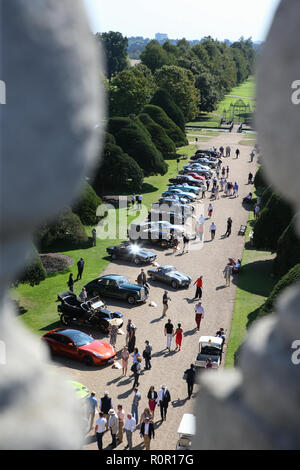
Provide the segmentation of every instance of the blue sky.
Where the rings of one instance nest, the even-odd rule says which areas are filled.
[[[214,38],[236,40],[243,36],[247,38],[251,36],[253,40],[263,40],[266,35],[279,0],[191,0],[187,2],[180,0],[113,0],[109,2],[102,0],[84,0],[93,32],[119,31],[126,36],[140,36],[154,38],[156,32],[168,34],[169,38],[201,39],[202,37],[210,35]]]

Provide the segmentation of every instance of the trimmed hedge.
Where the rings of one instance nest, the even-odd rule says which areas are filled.
[[[70,249],[80,247],[87,245],[88,237],[78,215],[75,214],[68,208],[61,212],[54,221],[45,224],[36,232],[36,238],[38,246],[42,251],[52,249]]]
[[[117,145],[121,147],[123,151],[133,158],[144,171],[147,176],[159,173],[159,174],[164,175],[167,171],[168,167],[164,160],[163,156],[152,141],[150,134],[143,124],[141,122],[137,123],[129,118],[120,118],[118,117],[109,119],[108,129],[115,137]]]
[[[255,223],[254,228],[253,242],[256,248],[260,249],[261,248],[276,251],[277,247],[277,243],[279,238],[292,219],[293,214],[291,206],[277,195],[274,192],[269,199],[265,207],[264,207]]]
[[[295,229],[295,216],[288,226],[284,231],[280,237],[278,241],[277,250],[277,255],[273,263],[273,272],[276,277],[279,278],[285,274],[294,266],[300,262],[300,241]]]
[[[25,267],[16,284],[20,283],[24,283],[29,284],[32,286],[40,284],[40,282],[46,279],[47,275],[46,271],[43,266],[42,262],[38,253],[36,249],[34,248],[33,256],[29,263]]]
[[[78,215],[81,221],[85,225],[95,225],[99,222],[100,218],[96,215],[97,207],[103,202],[100,198],[96,193],[90,184],[86,184],[80,198],[74,205],[72,208],[73,212]]]
[[[188,142],[184,133],[168,116],[163,109],[157,106],[151,105],[146,105],[143,112],[148,114],[152,119],[164,129],[169,138],[173,140],[177,148],[178,147],[188,145]]]
[[[147,113],[143,113],[139,115],[139,119],[142,123],[147,129],[151,135],[152,140],[159,151],[165,156],[169,154],[176,153],[176,147],[174,143],[168,136],[163,128],[152,120],[152,119]]]
[[[177,106],[175,102],[167,91],[161,88],[156,91],[156,92],[149,104],[157,106],[163,109],[170,119],[185,133],[185,121],[183,113],[179,107]]]
[[[299,281],[300,279],[300,263],[299,263],[289,270],[288,273],[283,276],[277,283],[272,290],[270,295],[266,301],[261,308],[260,315],[261,316],[272,313],[276,299],[281,292],[289,286]]]
[[[116,191],[128,193],[133,192],[141,192],[143,181],[143,172],[135,160],[123,152],[122,148],[116,145],[108,143],[104,149],[101,166],[96,171],[92,184],[95,190],[98,195],[111,191],[115,194]]]

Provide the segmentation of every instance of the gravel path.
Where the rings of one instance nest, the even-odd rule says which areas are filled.
[[[109,301],[108,305],[113,310],[119,310],[124,313],[125,325],[130,317],[137,326],[137,346],[142,353],[144,347],[144,341],[148,339],[153,347],[152,369],[141,376],[139,389],[142,396],[139,409],[139,414],[148,406],[147,393],[151,385],[155,386],[157,391],[164,382],[170,391],[172,402],[169,407],[167,421],[160,424],[160,414],[158,408],[155,415],[156,429],[156,438],[151,443],[151,449],[175,449],[177,438],[177,429],[184,413],[193,413],[197,394],[187,401],[187,384],[182,378],[184,370],[194,361],[198,348],[199,333],[195,329],[193,296],[195,292],[194,287],[176,291],[156,282],[151,288],[150,299],[157,303],[157,308],[150,307],[149,303],[134,307],[129,307],[124,303]],[[157,251],[159,264],[173,264],[181,271],[190,275],[195,280],[199,275],[203,275],[203,295],[202,302],[205,309],[205,317],[201,324],[200,334],[214,334],[219,327],[224,327],[228,338],[235,298],[236,286],[232,283],[230,288],[226,288],[222,272],[229,257],[241,257],[244,244],[244,237],[237,234],[240,225],[248,222],[248,212],[241,206],[242,199],[251,189],[247,183],[249,171],[255,172],[257,162],[249,163],[249,155],[253,147],[242,146],[239,159],[235,159],[235,151],[242,134],[223,133],[208,144],[218,147],[230,144],[233,156],[223,160],[224,165],[230,167],[229,180],[238,182],[240,195],[236,198],[224,197],[221,191],[219,200],[213,202],[213,219],[217,227],[216,238],[211,243],[209,232],[210,221],[206,220],[204,232],[206,240],[202,249],[184,254],[173,255],[171,251]],[[131,410],[132,399],[132,379],[121,375],[121,371],[110,367],[102,369],[89,368],[82,364],[60,359],[53,366],[62,370],[66,375],[85,384],[91,390],[95,390],[98,400],[107,389],[112,396],[115,409],[120,402],[127,413]],[[181,323],[184,333],[181,352],[167,352],[164,331],[164,325],[167,318],[171,318],[173,324]],[[117,273],[125,275],[134,283],[140,268],[122,262],[109,264],[104,273]],[[162,318],[162,295],[166,287],[172,300],[166,318]],[[233,221],[232,232],[230,238],[222,239],[221,235],[226,232],[226,220],[230,215]],[[90,433],[85,449],[97,449],[94,434]],[[143,448],[138,430],[134,433],[133,445],[138,449]],[[125,336],[118,335],[117,346],[120,350],[125,342]],[[104,437],[104,448],[112,441],[107,432]],[[125,440],[116,449],[123,450],[126,444]],[[208,199],[205,199],[205,216],[207,216]]]

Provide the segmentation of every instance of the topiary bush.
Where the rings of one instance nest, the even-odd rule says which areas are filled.
[[[267,314],[272,313],[276,299],[281,292],[289,286],[299,281],[300,281],[300,263],[298,263],[285,274],[277,283],[272,290],[270,295],[266,301],[261,308],[260,313],[260,317]]]
[[[254,180],[254,185],[256,189],[261,188],[267,188],[268,186],[268,185],[264,176],[263,170],[262,166],[260,166],[255,175]]]
[[[22,283],[30,284],[32,286],[40,284],[41,281],[45,280],[47,275],[46,271],[43,266],[42,262],[38,253],[36,249],[34,249],[33,257],[30,261],[25,267],[18,280],[15,284]]]
[[[36,238],[38,246],[41,251],[56,249],[70,249],[87,246],[88,241],[88,237],[78,215],[74,214],[69,208],[67,208],[58,215],[56,219],[49,223],[44,224],[36,233]]]
[[[96,214],[97,208],[102,202],[100,198],[90,184],[86,183],[81,195],[78,201],[73,205],[72,209],[74,213],[78,215],[83,225],[95,225],[99,222],[100,218]]]
[[[254,227],[253,242],[255,247],[259,249],[266,249],[272,251],[276,251],[277,247],[277,243],[279,238],[292,219],[293,213],[290,205],[277,195],[274,192],[269,199],[265,207],[264,207],[255,223]]]
[[[101,164],[96,171],[92,184],[94,189],[98,195],[109,192],[115,194],[117,190],[120,193],[141,192],[143,181],[143,172],[135,160],[123,152],[122,148],[116,145],[107,143],[105,146],[103,153]]]
[[[278,241],[277,250],[277,255],[273,263],[273,273],[276,278],[280,278],[290,270],[294,266],[300,262],[300,241],[295,229],[295,216],[288,226],[284,231],[280,237]]]
[[[188,145],[188,142],[184,133],[168,116],[163,109],[157,106],[151,105],[145,105],[143,112],[148,114],[152,119],[164,129],[166,133],[174,142],[177,147]]]
[[[183,113],[180,108],[176,105],[175,101],[171,98],[170,94],[165,90],[161,88],[156,91],[150,103],[150,104],[157,106],[164,110],[168,117],[185,133],[185,121]]]
[[[151,136],[152,140],[157,148],[162,154],[164,156],[176,153],[176,147],[173,141],[168,136],[163,128],[158,124],[154,122],[148,114],[143,113],[138,116],[140,120],[147,129]]]

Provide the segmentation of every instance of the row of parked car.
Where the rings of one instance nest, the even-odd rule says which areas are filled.
[[[146,243],[158,244],[163,247],[170,246],[170,239],[182,237],[185,232],[190,239],[196,236],[187,232],[186,221],[194,212],[193,204],[204,187],[206,179],[212,177],[212,171],[219,156],[217,152],[207,151],[198,151],[190,163],[183,168],[178,176],[169,180],[169,189],[163,193],[157,202],[152,205],[148,215],[148,220],[136,223],[132,223],[128,229],[128,240],[123,243],[107,248],[107,252],[113,260],[121,259],[136,265],[149,264],[155,265],[148,271],[148,275],[152,282],[156,281],[168,284],[174,289],[183,288],[188,288],[192,280],[187,274],[179,272],[173,265],[155,266],[156,253],[142,246]],[[119,274],[107,274],[92,280],[84,286],[89,300],[83,302],[72,292],[63,293],[59,295],[59,301],[58,310],[63,328],[53,330],[44,335],[43,340],[48,344],[53,354],[61,354],[81,360],[90,365],[106,364],[112,362],[117,350],[110,345],[94,339],[90,336],[80,331],[70,329],[72,325],[81,326],[85,325],[94,326],[106,333],[113,324],[121,328],[123,324],[123,314],[119,312],[111,312],[103,302],[102,298],[113,298],[125,301],[131,305],[146,302],[149,296],[149,286],[130,282],[127,277]]]

